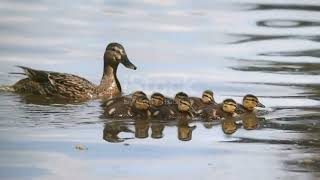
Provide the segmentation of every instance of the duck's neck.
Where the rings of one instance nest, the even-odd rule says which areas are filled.
[[[103,76],[101,80],[100,84],[98,88],[98,95],[101,97],[105,97],[107,98],[116,96],[120,94],[121,92],[121,87],[116,75],[118,65],[105,65],[104,68]]]

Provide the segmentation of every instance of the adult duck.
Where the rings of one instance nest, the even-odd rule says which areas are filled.
[[[27,76],[27,78],[21,80],[16,83],[11,87],[15,92],[19,93],[23,93],[47,96],[50,97],[56,97],[70,100],[81,101],[87,100],[95,98],[110,98],[121,94],[121,87],[118,79],[116,74],[119,63],[123,64],[127,68],[135,70],[136,66],[130,62],[128,58],[124,48],[121,44],[117,43],[110,43],[106,48],[104,55],[104,69],[102,78],[100,84],[98,86],[83,78],[75,75],[64,73],[55,72],[49,71],[37,70],[22,66],[17,66],[25,70],[22,74]]]

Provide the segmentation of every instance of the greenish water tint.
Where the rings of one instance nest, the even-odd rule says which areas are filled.
[[[263,104],[267,105],[267,113],[258,119],[250,118],[242,121],[242,125],[231,135],[223,134],[221,123],[211,122],[147,122],[119,121],[103,118],[99,100],[75,104],[67,104],[29,96],[22,96],[8,92],[0,92],[0,179],[162,179],[166,178],[181,179],[302,179],[320,179],[320,80],[319,41],[320,7],[318,2],[314,1],[283,0],[279,1],[263,0],[202,1],[158,0],[130,1],[102,0],[69,2],[63,1],[39,1],[2,0],[0,4],[0,85],[12,84],[22,77],[8,73],[21,71],[14,65],[23,65],[35,68],[76,74],[98,84],[102,74],[102,58],[105,47],[109,42],[115,41],[123,44],[130,60],[139,68],[135,71],[129,71],[120,66],[118,74],[124,92],[129,93],[136,90],[142,90],[149,94],[153,92],[161,92],[169,97],[181,90],[193,96],[198,96],[206,89],[213,89],[218,103],[229,96],[240,102],[244,95],[250,93],[257,95]],[[88,150],[76,150],[76,145],[83,145]]]

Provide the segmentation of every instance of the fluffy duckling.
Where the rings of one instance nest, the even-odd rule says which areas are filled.
[[[166,102],[166,97],[160,93],[155,93],[151,95],[150,103],[151,107],[150,110],[152,119],[163,120],[167,120],[174,119],[175,112],[172,110],[171,110],[169,106],[165,104]]]
[[[236,114],[237,104],[235,100],[231,99],[226,99],[221,103],[223,104],[219,104],[215,110],[215,111],[211,112],[213,113],[212,116],[218,118],[225,118],[236,117],[238,116],[237,112]]]
[[[105,110],[105,115],[110,118],[127,118],[148,119],[151,115],[150,110],[149,112],[150,107],[149,100],[147,97],[141,96],[137,96],[131,103],[123,104],[117,104],[117,106],[106,106],[104,110]]]
[[[189,98],[187,94],[183,92],[178,92],[175,96],[173,100],[172,99],[171,103],[166,105],[170,110],[170,111],[172,114],[176,114],[179,113],[178,108],[179,107],[177,107],[181,98]]]
[[[119,96],[109,99],[104,102],[103,101],[102,107],[108,107],[112,106],[116,107],[120,107],[124,105],[132,105],[132,104],[138,96],[139,97],[147,97],[145,93],[142,91],[136,91],[130,95],[124,96]]]
[[[181,119],[186,119],[191,120],[193,117],[192,108],[191,103],[189,98],[185,97],[181,97],[178,102],[177,106],[176,107],[176,116],[178,120]]]
[[[214,99],[214,94],[211,90],[208,90],[204,91],[201,98],[194,97],[190,97],[192,105],[192,107],[196,112],[210,106],[211,107],[213,107],[217,105],[217,104]]]
[[[237,111],[237,103],[232,99],[225,99],[222,103],[214,106],[210,106],[200,110],[197,113],[198,116],[202,118],[202,120],[206,121],[210,121],[218,119],[237,116],[236,109]]]
[[[266,107],[261,103],[259,101],[257,97],[251,94],[248,94],[244,96],[242,101],[242,105],[238,104],[237,114],[238,112],[239,114],[246,113],[250,113],[255,111],[256,107],[264,107],[262,108]]]

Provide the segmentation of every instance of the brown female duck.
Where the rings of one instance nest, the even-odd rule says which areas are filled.
[[[15,92],[47,96],[50,97],[56,97],[71,100],[81,101],[96,98],[108,98],[116,96],[121,94],[121,87],[116,75],[117,69],[120,62],[126,67],[132,69],[136,69],[135,65],[130,62],[122,45],[117,43],[110,43],[106,48],[104,55],[104,68],[103,75],[101,80],[100,85],[97,86],[85,79],[75,75],[64,73],[31,69],[31,68],[21,66],[17,66],[25,70],[22,74],[27,76],[27,78],[21,80],[14,84],[12,87]]]

